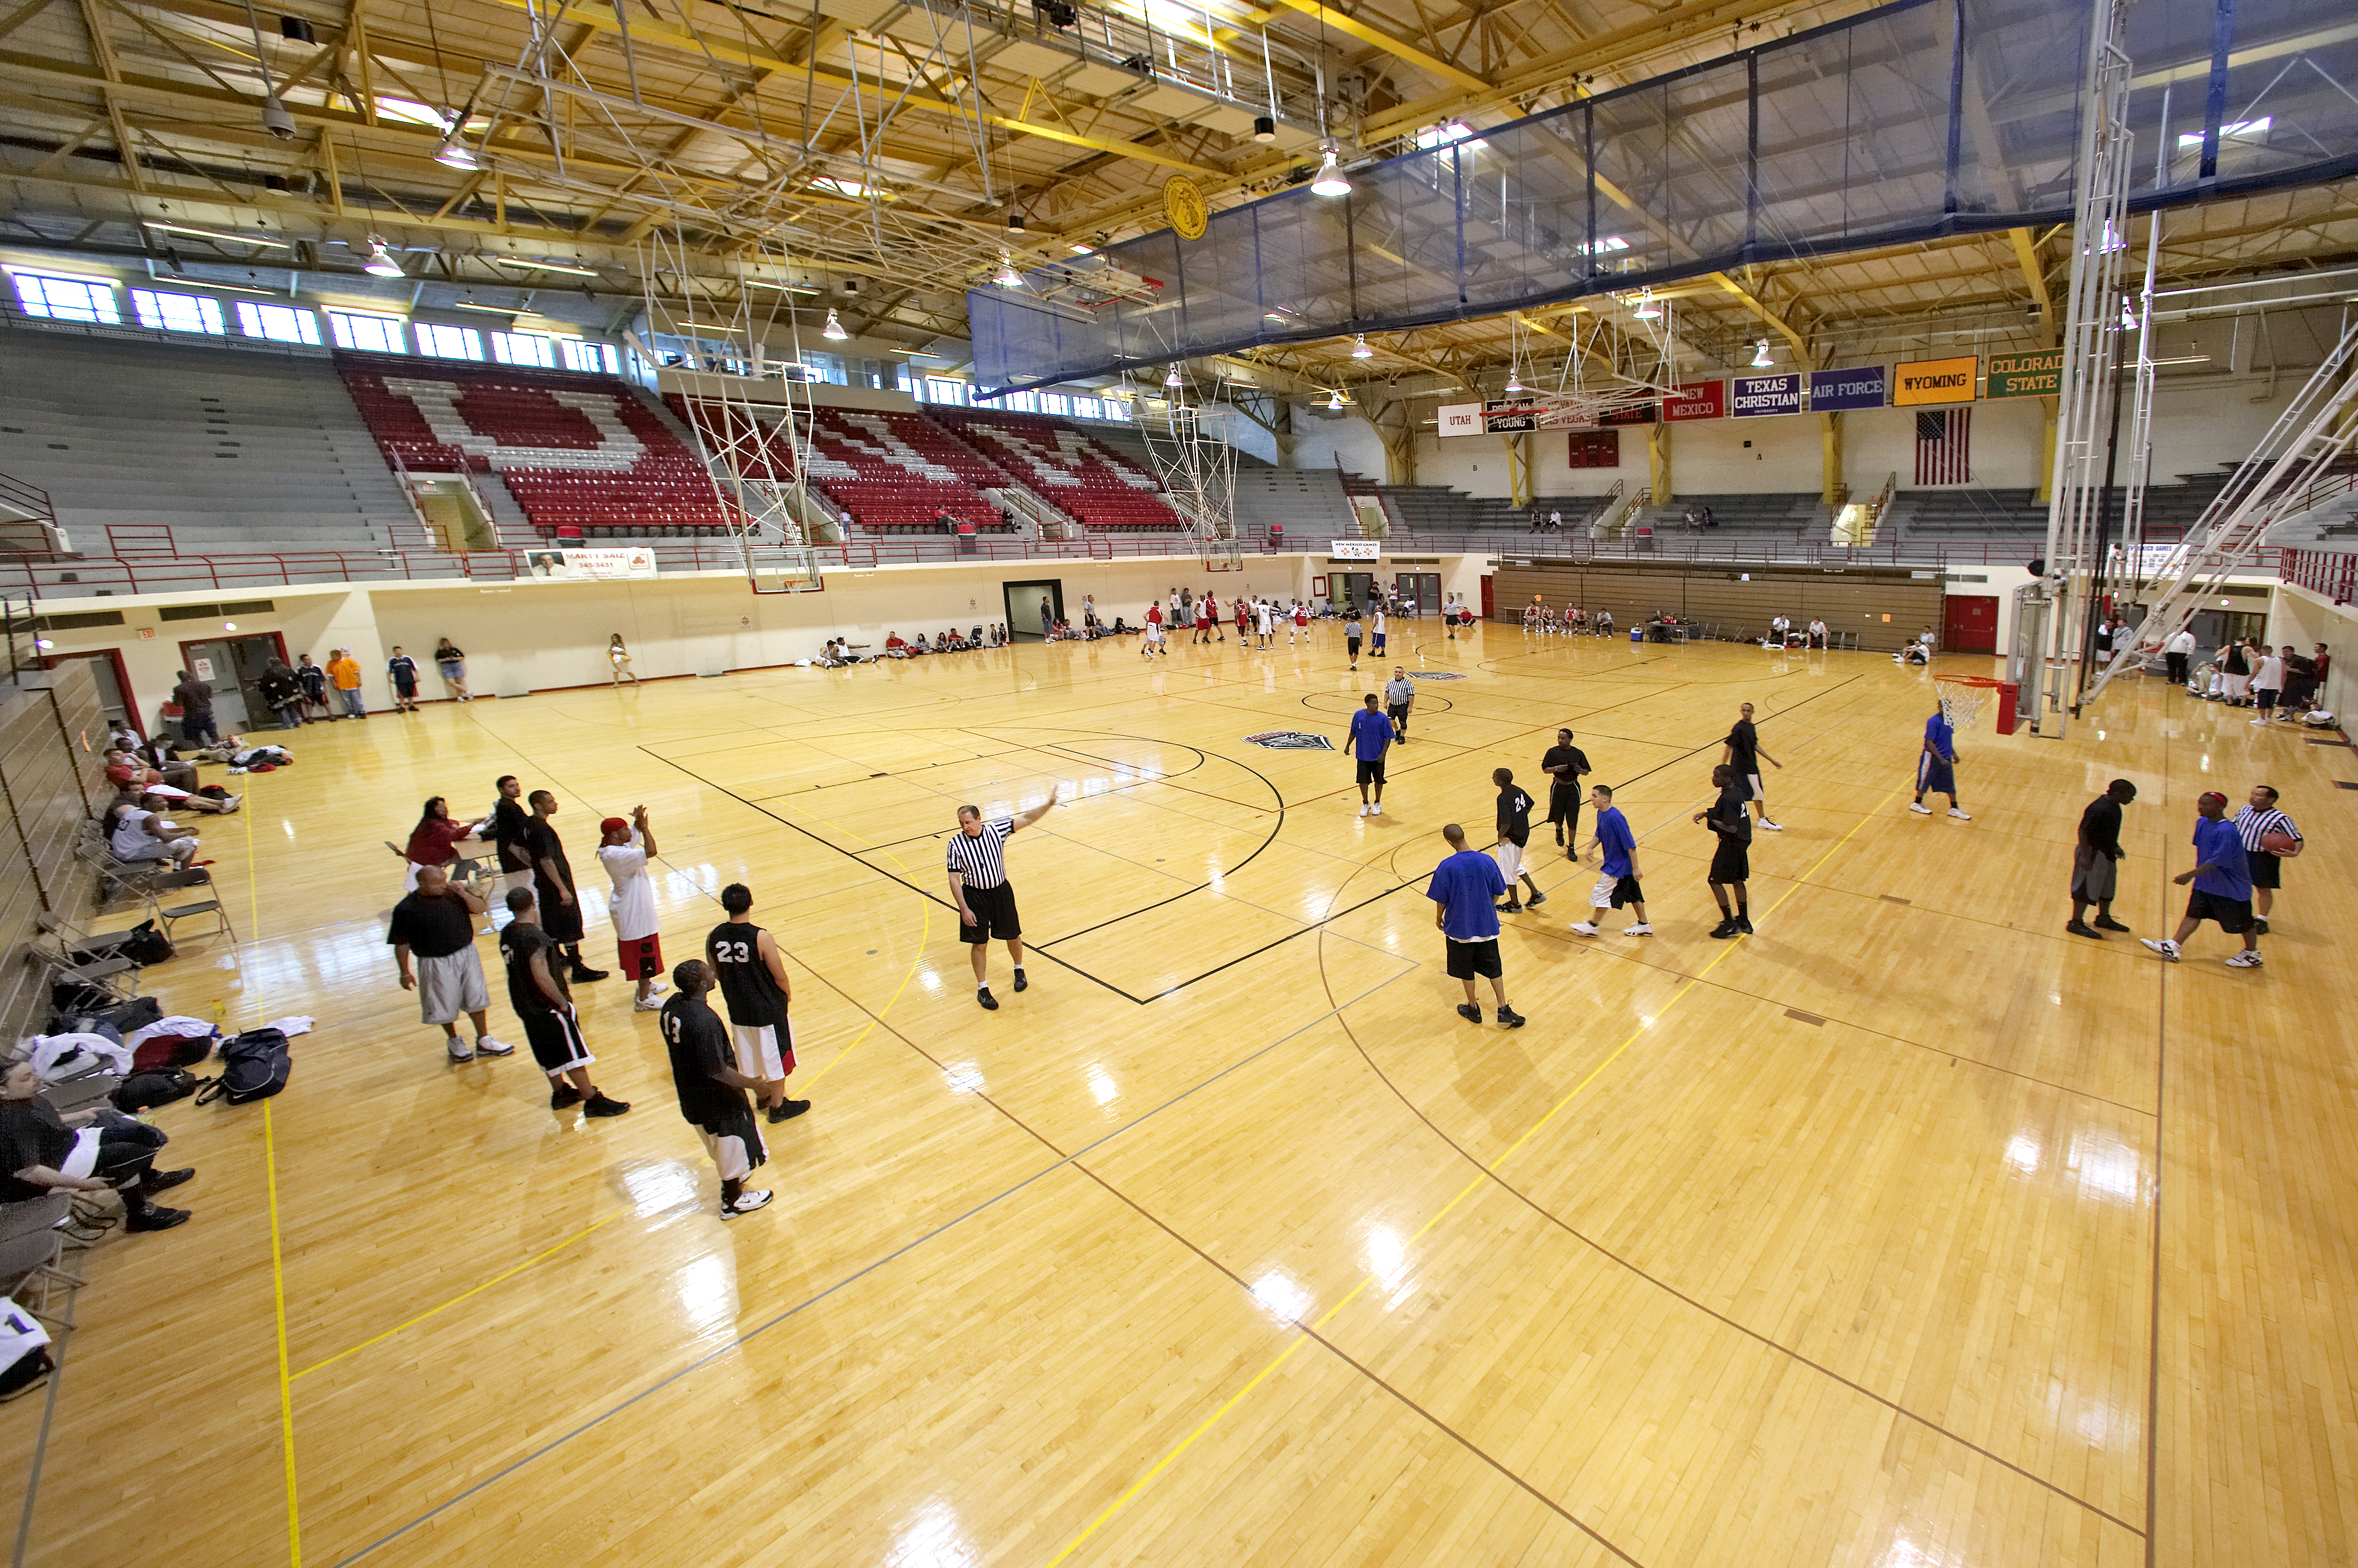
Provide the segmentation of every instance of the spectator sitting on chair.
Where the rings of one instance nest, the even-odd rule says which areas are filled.
[[[0,1202],[13,1203],[38,1199],[52,1192],[119,1192],[126,1212],[125,1231],[167,1230],[189,1219],[189,1212],[153,1204],[153,1195],[194,1178],[193,1168],[161,1173],[153,1168],[155,1156],[168,1140],[163,1130],[107,1107],[62,1116],[40,1097],[43,1083],[31,1060],[18,1060],[0,1076]]]
[[[117,860],[128,863],[170,860],[175,870],[186,870],[199,849],[199,840],[194,835],[183,835],[159,814],[163,799],[154,795],[134,797],[126,790],[108,810],[108,846]]]
[[[422,872],[429,869],[439,869],[447,873],[459,858],[455,846],[460,840],[478,836],[492,826],[489,821],[460,821],[451,819],[445,797],[438,795],[426,800],[420,818],[409,836],[405,852],[407,864],[406,892],[417,889]]]

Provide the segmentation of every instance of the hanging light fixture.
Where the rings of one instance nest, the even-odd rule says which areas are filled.
[[[1759,369],[1771,368],[1775,362],[1770,353],[1768,341],[1764,338],[1758,341],[1756,353],[1750,363],[1753,368]]]
[[[1346,405],[1339,389],[1330,392],[1330,397],[1325,406],[1329,411],[1339,412],[1345,410]]]
[[[471,170],[479,168],[479,159],[464,141],[459,129],[454,127],[438,145],[434,155],[435,161],[454,169]]]
[[[1003,250],[1001,254],[1001,265],[992,280],[999,287],[1009,288],[1018,288],[1023,286],[1024,279],[1014,265],[1011,253]]]
[[[1021,236],[1026,232],[1025,221],[1022,214],[1011,211],[1007,217],[1005,225],[1006,232],[1014,236]]]
[[[404,276],[403,270],[393,257],[385,242],[379,236],[372,234],[366,239],[370,255],[362,269],[368,275],[382,277],[399,277]]]
[[[849,335],[839,322],[838,309],[830,308],[827,312],[827,319],[822,336],[830,341],[845,341]]]
[[[1528,388],[1520,382],[1519,371],[1510,368],[1510,375],[1503,390],[1509,395],[1517,395],[1525,392]]]
[[[1258,143],[1264,144],[1273,143],[1276,138],[1275,119],[1268,114],[1255,117],[1251,139]]]
[[[1324,147],[1321,168],[1312,188],[1314,193],[1329,198],[1348,195],[1353,186],[1341,168],[1338,149],[1330,140]]]
[[[1355,335],[1355,343],[1349,356],[1357,360],[1365,360],[1373,357],[1373,351],[1367,342],[1365,333]]]
[[[1184,384],[1178,365],[1174,361],[1163,383],[1166,388],[1179,388]]]
[[[1641,320],[1651,320],[1660,319],[1661,311],[1649,287],[1641,292],[1639,302],[1632,312],[1633,318]]]

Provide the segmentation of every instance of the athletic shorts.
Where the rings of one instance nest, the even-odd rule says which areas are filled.
[[[1357,782],[1361,787],[1371,784],[1379,786],[1385,783],[1385,765],[1383,758],[1372,759],[1359,759],[1357,762]]]
[[[1920,795],[1926,794],[1941,794],[1954,799],[1956,791],[1952,766],[1928,752],[1920,753],[1920,764],[1917,780],[1916,793]]]
[[[1444,939],[1447,951],[1447,973],[1451,979],[1499,978],[1503,972],[1498,940],[1494,937],[1476,942],[1466,942]]]
[[[773,1025],[730,1024],[733,1054],[740,1073],[744,1076],[773,1082],[783,1080],[795,1070],[795,1059],[792,1044],[790,1026]]]
[[[2255,888],[2263,888],[2273,891],[2281,889],[2280,873],[2282,857],[2264,850],[2246,850],[2250,879]]]
[[[2224,932],[2239,935],[2250,929],[2254,924],[2250,899],[2235,900],[2197,890],[2191,892],[2186,912],[2186,918],[2197,922],[2206,919],[2214,920]]]
[[[766,1162],[766,1149],[762,1139],[759,1122],[749,1106],[741,1106],[726,1117],[698,1126],[699,1137],[723,1181],[743,1181],[755,1167]]]
[[[2117,884],[2117,869],[2115,860],[2104,851],[2086,845],[2075,845],[2071,892],[2075,902],[2104,903],[2115,897]]]
[[[2239,698],[2247,694],[2249,687],[2249,674],[2223,673],[2222,679],[2223,695],[2230,698]]]
[[[1509,897],[1513,894],[1515,883],[1521,871],[1523,846],[1502,840],[1494,847],[1493,853],[1502,876],[1508,884]]]
[[[482,1011],[489,1007],[489,996],[483,973],[477,952],[471,946],[443,957],[415,956],[415,966],[423,1023],[438,1025],[455,1022],[462,1014]]]
[[[552,1073],[590,1065],[596,1059],[588,1048],[575,1018],[565,1013],[533,1013],[520,1014],[529,1047],[536,1062],[546,1071]]]
[[[1347,652],[1349,657],[1354,661],[1357,658],[1362,645],[1362,640],[1358,637],[1347,637]]]
[[[2255,689],[2255,696],[2257,708],[2264,713],[2272,710],[2277,707],[2279,694],[2278,688],[2262,688]]]
[[[617,938],[621,975],[633,980],[661,978],[664,968],[659,934],[634,939]]]
[[[1387,715],[1397,727],[1404,728],[1411,709],[1407,705],[1387,707]]]
[[[1583,799],[1582,794],[1577,785],[1554,784],[1551,788],[1548,820],[1552,823],[1568,823],[1576,826]]]
[[[1020,924],[1011,882],[1003,882],[996,887],[982,890],[968,885],[963,892],[968,909],[977,917],[974,925],[960,924],[960,940],[977,946],[995,938],[1008,940],[1021,937]]]
[[[1379,632],[1372,634],[1370,648],[1371,652],[1379,653],[1385,651],[1386,645],[1387,633]]]
[[[1741,883],[1748,881],[1748,845],[1722,838],[1714,852],[1707,876],[1708,881],[1720,884]]]
[[[1600,876],[1592,889],[1590,902],[1593,909],[1621,908],[1626,903],[1643,903],[1644,896],[1638,879],[1630,876]]]

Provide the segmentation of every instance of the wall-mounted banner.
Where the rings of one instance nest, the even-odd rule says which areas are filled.
[[[1531,432],[1538,427],[1537,405],[1531,400],[1490,400],[1484,405],[1484,424],[1487,433],[1511,434]]]
[[[578,548],[530,552],[526,562],[532,577],[553,580],[602,580],[656,578],[656,559],[651,546]]]
[[[1968,356],[1927,362],[1901,362],[1895,367],[1895,406],[1937,406],[1967,403],[1974,400],[1978,357]]]
[[[2064,351],[2059,348],[2042,351],[1992,354],[1989,359],[1985,396],[1990,399],[2059,395]]]
[[[1612,427],[1650,425],[1657,422],[1658,411],[1656,405],[1650,403],[1608,410],[1597,415],[1597,424],[1601,427]]]
[[[1380,540],[1330,540],[1329,557],[1337,560],[1378,560],[1380,554]]]
[[[1801,410],[1802,376],[1797,373],[1774,375],[1737,377],[1734,380],[1731,413],[1736,417],[1799,414]]]
[[[1879,365],[1810,373],[1810,403],[1812,411],[1821,413],[1879,408],[1887,406],[1888,383],[1886,366]]]
[[[1669,422],[1722,418],[1726,413],[1725,380],[1712,381],[1679,384],[1673,392],[1663,399],[1662,417]]]
[[[1484,433],[1484,408],[1480,403],[1441,406],[1437,411],[1439,435],[1444,438],[1460,436],[1477,436]]]

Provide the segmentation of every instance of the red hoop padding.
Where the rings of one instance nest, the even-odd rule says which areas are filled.
[[[1974,687],[1994,688],[2002,687],[2007,683],[1996,677],[1952,676],[1935,676],[1935,684],[1952,684]]]

